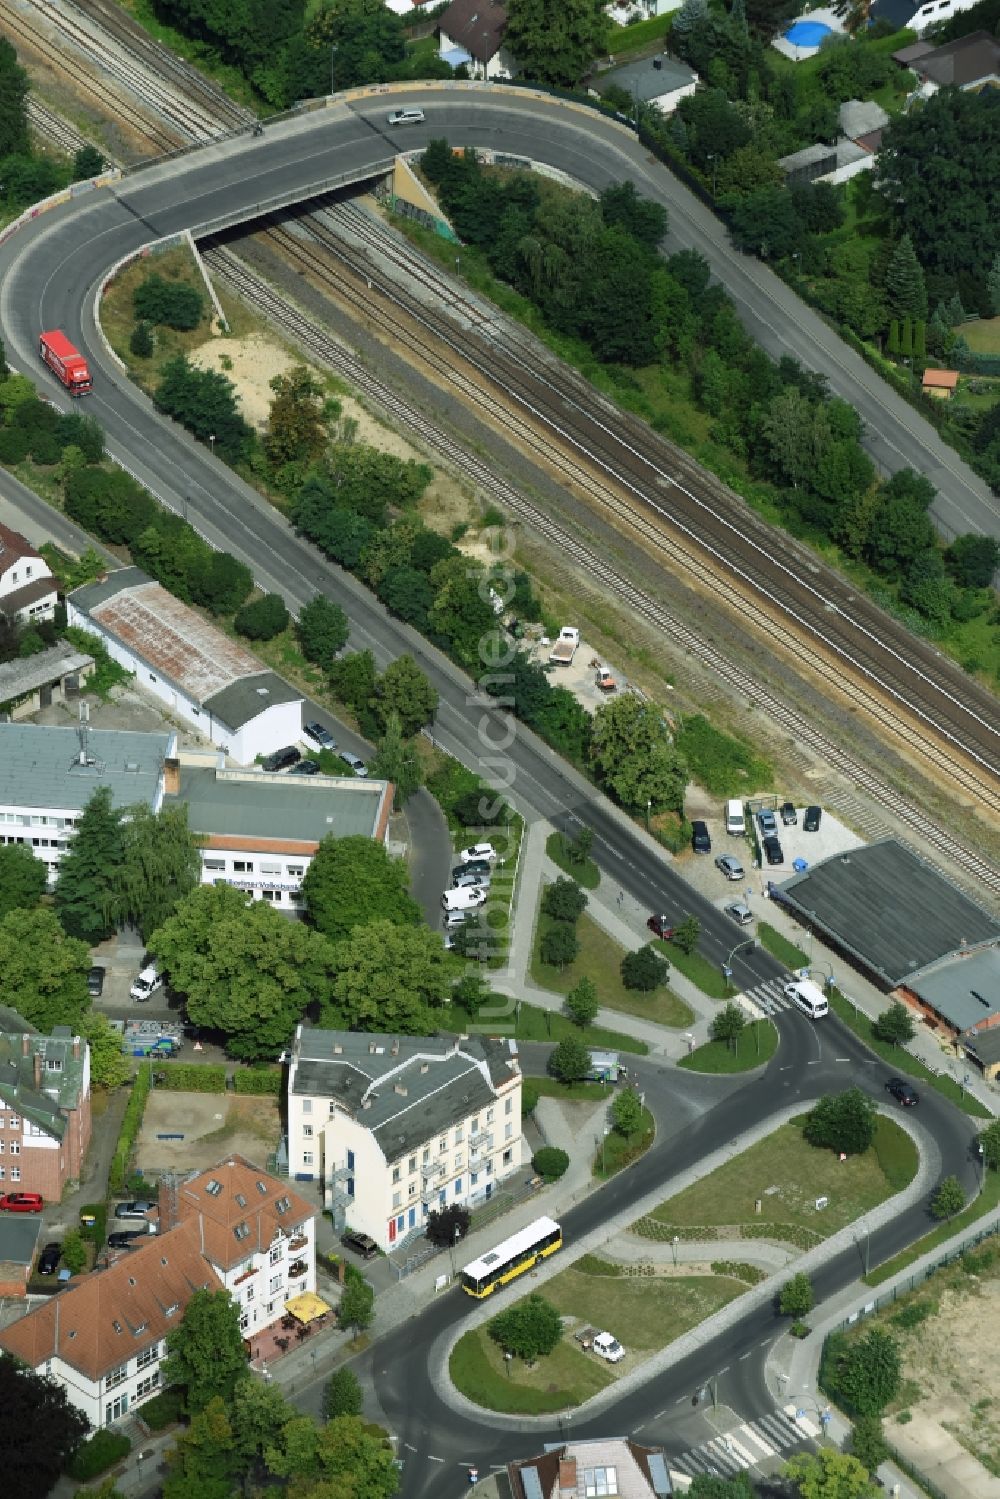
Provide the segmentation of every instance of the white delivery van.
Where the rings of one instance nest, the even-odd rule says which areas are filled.
[[[151,964],[142,970],[132,985],[130,991],[130,996],[140,1002],[148,1000],[152,994],[163,987],[163,978],[155,964]]]
[[[814,982],[807,978],[799,978],[784,986],[784,995],[791,999],[797,1008],[814,1020],[825,1017],[829,1012],[829,1004],[823,992]]]
[[[743,803],[738,799],[731,799],[726,802],[725,824],[727,834],[731,836],[745,836],[746,831],[744,810]]]
[[[441,904],[446,911],[466,911],[471,910],[485,903],[487,894],[485,890],[473,887],[463,887],[456,889],[451,889],[444,892],[441,898]]]

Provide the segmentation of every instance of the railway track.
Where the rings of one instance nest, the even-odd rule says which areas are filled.
[[[1000,871],[933,824],[882,779],[826,738],[811,722],[766,690],[702,637],[525,498],[520,493],[371,372],[353,354],[287,300],[227,248],[217,246],[205,250],[205,259],[215,274],[314,357],[347,378],[358,389],[445,460],[473,480],[479,488],[512,515],[530,525],[587,570],[596,582],[626,601],[636,613],[717,674],[726,683],[754,701],[790,733],[802,740],[857,786],[865,790],[912,829],[920,846],[931,845],[964,872],[974,887],[1000,893]]]
[[[690,543],[699,548],[720,579],[734,580],[759,607],[758,623],[864,711],[872,712],[940,769],[945,768],[984,806],[1000,814],[1000,744],[993,700],[986,694],[976,703],[972,684],[933,651],[925,650],[915,666],[892,640],[899,628],[787,537],[777,536],[717,483],[643,427],[609,407],[614,425],[594,414],[590,392],[560,370],[539,375],[537,358],[510,347],[494,323],[485,343],[418,303],[394,285],[377,284],[371,260],[344,243],[323,215],[305,219],[311,238],[338,262],[337,274],[294,232],[273,229],[284,252],[420,358],[470,401],[482,401],[485,387],[499,391],[506,405],[493,405],[491,413],[521,445],[531,448],[592,500],[627,523],[673,562],[691,567]],[[840,664],[834,667],[807,642],[815,637]],[[919,698],[934,695],[934,714],[925,711]],[[842,675],[844,666],[864,680],[859,684]],[[664,534],[664,528],[681,533],[683,545]],[[949,743],[943,754],[938,735]]]
[[[33,130],[48,143],[72,155],[91,142],[62,117],[53,111],[33,94],[27,100],[27,114],[29,123]]]

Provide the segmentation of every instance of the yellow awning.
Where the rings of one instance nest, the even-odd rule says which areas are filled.
[[[295,1317],[303,1323],[307,1323],[325,1314],[330,1308],[319,1296],[311,1292],[305,1292],[291,1299],[285,1304],[285,1312]]]

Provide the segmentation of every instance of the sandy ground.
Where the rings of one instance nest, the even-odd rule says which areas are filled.
[[[136,1152],[137,1166],[143,1177],[154,1178],[164,1172],[204,1169],[221,1159],[237,1153],[262,1166],[279,1142],[280,1126],[277,1099],[265,1097],[172,1092],[155,1090],[149,1096]],[[162,1140],[157,1135],[182,1131],[182,1139]]]

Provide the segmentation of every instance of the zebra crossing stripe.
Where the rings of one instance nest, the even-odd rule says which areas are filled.
[[[756,1001],[752,999],[746,994],[739,994],[736,998],[736,1002],[747,1015],[750,1020],[756,1020],[762,1018],[765,1013]]]
[[[817,1438],[820,1434],[820,1428],[807,1417],[797,1417],[797,1424],[806,1435],[813,1439]]]
[[[750,1423],[744,1423],[739,1429],[741,1437],[759,1447],[764,1456],[769,1458],[776,1456],[777,1449],[764,1439],[754,1428]]]
[[[775,1443],[779,1452],[801,1438],[801,1433],[794,1424],[785,1417],[776,1413],[759,1418],[755,1424],[758,1429],[762,1428],[766,1436]]]
[[[757,1460],[753,1453],[743,1446],[733,1433],[728,1433],[723,1440],[728,1450],[737,1456],[741,1468],[753,1467]]]
[[[723,1471],[726,1476],[734,1475],[741,1470],[741,1464],[727,1448],[722,1439],[714,1439],[705,1446],[706,1455],[715,1466]]]

